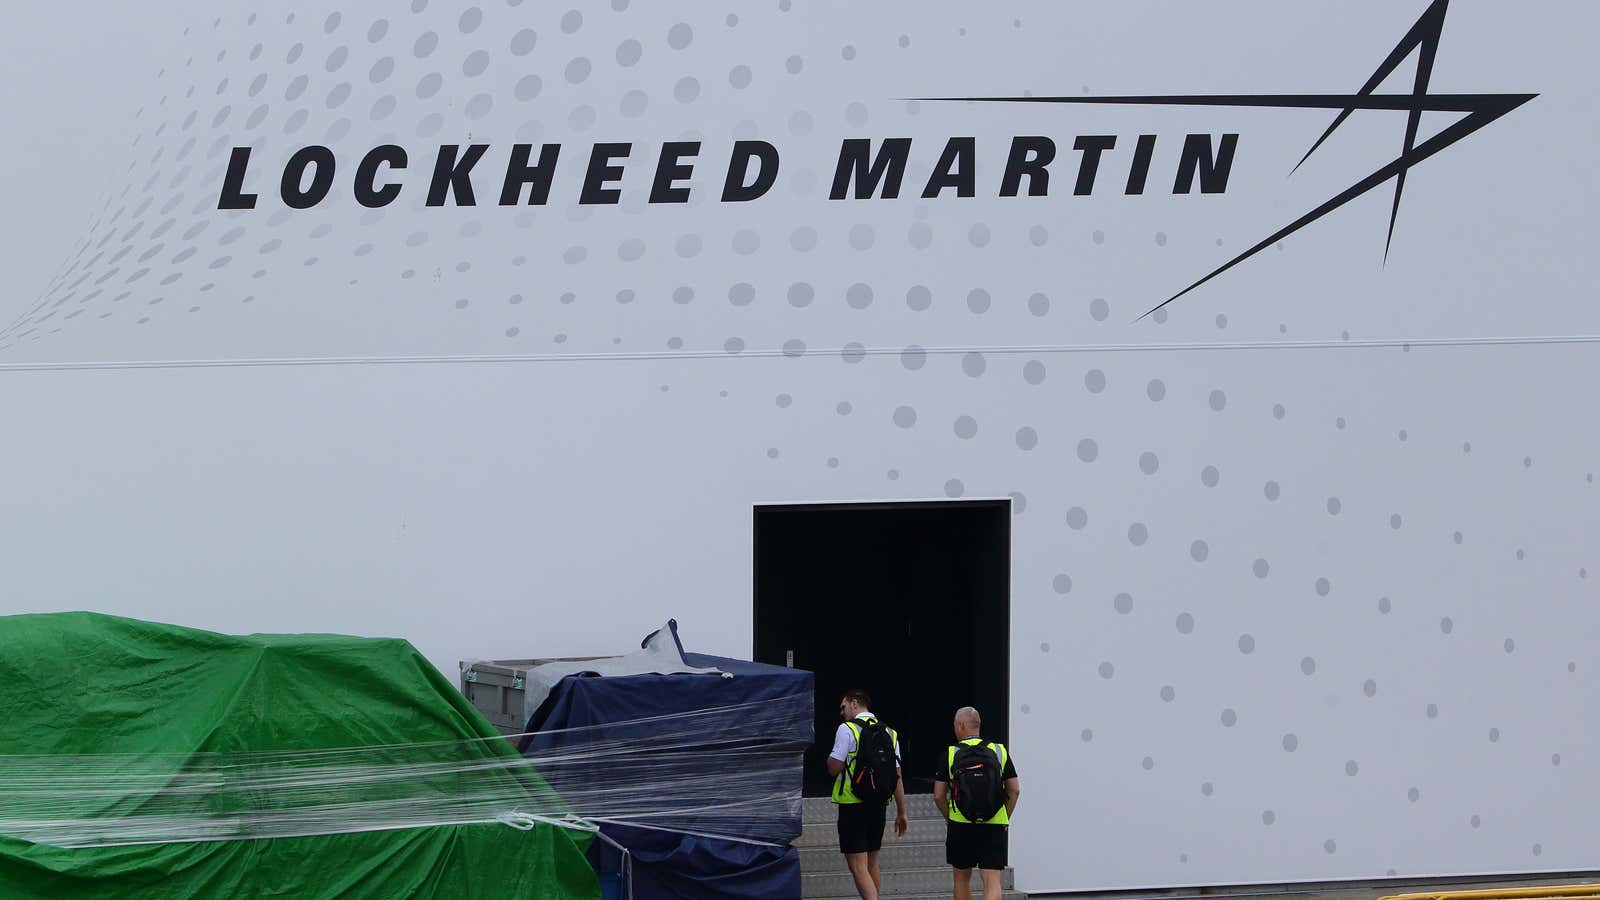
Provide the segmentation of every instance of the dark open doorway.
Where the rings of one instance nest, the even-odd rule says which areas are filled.
[[[968,704],[983,713],[985,736],[1002,741],[1008,739],[1010,503],[1002,500],[911,503],[759,506],[755,508],[754,659],[811,670],[816,675],[816,745],[805,755],[806,796],[827,795],[830,785],[824,761],[838,723],[838,698],[845,689],[862,686],[872,694],[875,713],[901,733],[904,770],[909,792],[926,792],[950,742],[953,711]]]

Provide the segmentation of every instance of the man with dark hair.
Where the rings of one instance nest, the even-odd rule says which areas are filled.
[[[881,886],[878,858],[882,842],[888,800],[891,795],[897,804],[896,835],[903,835],[908,827],[900,765],[900,748],[896,731],[881,724],[870,710],[870,698],[864,690],[854,689],[844,692],[840,702],[841,720],[827,764],[835,781],[831,799],[839,807],[838,828],[840,847],[862,900],[877,900]]]
[[[1002,744],[981,739],[981,717],[974,707],[963,707],[954,714],[953,730],[958,742],[950,747],[946,766],[935,777],[934,800],[947,819],[946,859],[953,870],[955,900],[970,900],[971,871],[976,866],[980,871],[984,900],[1001,900],[1002,873],[1008,862],[1008,828],[1020,796],[1020,782],[1008,749]]]

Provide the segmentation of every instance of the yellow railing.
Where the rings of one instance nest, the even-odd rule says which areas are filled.
[[[1600,884],[1580,884],[1576,885],[1542,886],[1500,889],[1448,890],[1408,893],[1384,897],[1379,900],[1542,900],[1546,898],[1565,900],[1572,898],[1600,897]]]

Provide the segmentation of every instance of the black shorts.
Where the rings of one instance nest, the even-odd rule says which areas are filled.
[[[1007,867],[1007,828],[999,825],[953,822],[948,822],[946,845],[946,862],[956,869],[970,869],[975,867],[981,869],[1002,870]]]
[[[873,803],[856,803],[852,804],[836,804],[838,811],[838,829],[841,852],[847,854],[880,851],[885,828],[887,804]]]

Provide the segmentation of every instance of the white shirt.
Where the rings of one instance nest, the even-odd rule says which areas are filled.
[[[846,723],[841,723],[837,728],[832,749],[829,755],[832,759],[845,763],[857,749],[857,740],[855,735]],[[901,758],[897,733],[894,738],[896,761],[899,765]],[[873,714],[867,710],[856,715],[857,720],[872,718]]]

